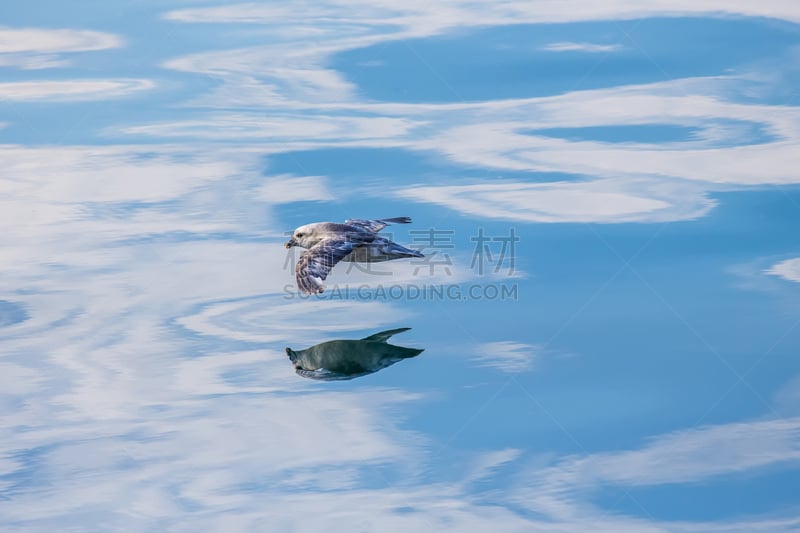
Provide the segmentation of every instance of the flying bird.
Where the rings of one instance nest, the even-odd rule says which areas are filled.
[[[401,360],[411,358],[420,354],[423,349],[405,347],[388,344],[389,337],[407,331],[411,328],[398,328],[377,333],[359,340],[336,340],[324,342],[303,350],[293,350],[287,346],[286,352],[298,375],[307,378],[326,381],[347,380],[376,372]]]
[[[299,227],[294,231],[289,241],[284,244],[287,249],[297,245],[307,249],[300,256],[295,268],[297,286],[304,294],[318,294],[324,291],[323,282],[331,270],[339,261],[377,262],[410,257],[425,257],[421,252],[407,248],[377,234],[380,230],[393,223],[406,224],[411,222],[409,216],[376,220],[349,219],[341,223],[323,222],[307,224]]]

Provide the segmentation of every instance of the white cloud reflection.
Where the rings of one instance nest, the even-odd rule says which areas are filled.
[[[135,79],[94,79],[92,80],[40,81],[6,82],[0,83],[0,100],[13,101],[75,101],[82,100],[93,101],[124,96],[133,93],[153,88],[155,84],[149,80]]]
[[[180,318],[177,323],[198,333],[251,342],[290,342],[308,345],[327,340],[336,332],[382,328],[408,318],[408,313],[379,302],[361,301],[329,301],[319,300],[301,301],[294,287],[293,271],[286,270],[284,284],[290,286],[283,295],[244,301],[225,302],[209,306],[198,314]]]
[[[144,135],[154,137],[186,137],[212,139],[260,139],[285,140],[345,141],[351,139],[368,139],[372,141],[405,135],[415,125],[411,120],[387,117],[342,117],[323,115],[314,117],[301,115],[289,116],[257,117],[250,115],[220,115],[200,121],[189,121],[157,125],[137,126],[122,129],[121,133],[132,135]]]
[[[620,0],[599,6],[585,1],[580,9],[555,2],[505,2],[482,6],[456,1],[435,5],[350,2],[318,3],[303,10],[302,17],[290,4],[241,4],[182,9],[164,14],[167,21],[261,25],[282,30],[270,33],[262,45],[192,54],[168,60],[165,67],[219,78],[221,86],[193,99],[192,104],[212,110],[201,118],[128,126],[116,130],[129,135],[212,140],[281,140],[286,151],[337,146],[393,148],[437,153],[456,165],[531,173],[531,181],[484,184],[485,190],[466,184],[433,184],[401,191],[405,198],[435,203],[475,216],[537,222],[652,222],[693,219],[707,214],[716,203],[707,196],[717,191],[754,185],[798,183],[799,152],[793,148],[800,142],[800,114],[796,107],[733,102],[726,97],[734,86],[752,84],[757,71],[574,92],[548,97],[435,104],[381,103],[362,98],[355,83],[329,67],[331,58],[340,52],[390,41],[443,34],[451,30],[509,24],[563,22],[722,13],[799,20],[798,9],[788,3],[756,6],[746,2],[642,3]],[[691,132],[684,140],[653,143],[619,143],[553,138],[536,131],[547,128],[686,126]],[[552,50],[600,51],[610,46],[566,41],[550,44]],[[577,176],[574,182],[536,183],[537,173],[556,172]],[[754,140],[731,121],[762,129],[766,138]]]
[[[566,6],[558,0],[545,0],[532,4],[523,0],[506,0],[488,4],[476,4],[467,0],[453,0],[437,5],[416,1],[399,5],[389,0],[369,1],[363,0],[319,2],[300,13],[288,2],[277,2],[267,6],[256,3],[248,3],[176,10],[166,14],[165,18],[182,22],[284,24],[308,21],[315,22],[325,18],[353,21],[354,17],[366,24],[404,25],[415,26],[421,31],[432,32],[454,27],[485,24],[499,25],[517,23],[574,22],[585,20],[620,20],[669,15],[716,14],[721,13],[776,18],[800,23],[800,15],[795,4],[788,0],[777,0],[767,5],[754,4],[745,0],[730,1],[720,0],[678,1],[656,0],[643,4],[634,0],[615,0],[598,4],[588,0],[579,0]]]
[[[480,344],[476,349],[476,355],[472,358],[483,366],[496,368],[504,372],[515,373],[526,371],[531,369],[534,365],[536,360],[541,354],[543,350],[543,346],[532,345],[510,341],[499,341]]]
[[[641,181],[628,182],[621,180],[598,180],[585,182],[563,182],[541,183],[506,182],[445,186],[419,186],[400,190],[397,195],[420,202],[439,204],[474,216],[531,222],[647,222],[692,219],[705,215],[716,203],[705,197],[699,190],[677,184],[671,187],[657,182],[645,183]]]
[[[554,52],[580,52],[595,53],[619,51],[624,47],[619,44],[605,44],[574,42],[564,42],[559,42],[551,43],[542,47],[542,50]]]
[[[784,279],[800,283],[800,258],[792,258],[780,262],[774,265],[765,271],[766,273],[784,278]]]
[[[62,57],[63,54],[111,49],[120,47],[123,43],[122,38],[109,33],[84,30],[64,29],[20,28],[0,27],[0,67],[14,67],[29,70],[70,66],[70,61]]]
[[[721,475],[733,476],[737,474],[757,475],[758,470],[777,465],[795,469],[800,461],[800,418],[723,424],[673,432],[655,437],[639,449],[578,455],[559,459],[555,465],[544,468],[533,466],[519,477],[522,485],[516,497],[517,503],[533,511],[568,520],[580,519],[590,521],[605,514],[603,510],[590,504],[591,492],[610,486],[628,488],[706,482]],[[666,530],[691,531],[702,530],[701,525],[688,523],[672,523]],[[746,529],[744,524],[726,526],[721,523],[716,526],[722,531]]]

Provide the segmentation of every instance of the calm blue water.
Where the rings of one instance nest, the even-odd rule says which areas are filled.
[[[797,93],[800,7],[698,2],[690,10],[527,2],[410,5],[338,3],[84,2],[77,7],[39,0],[0,8],[0,219],[3,223],[0,307],[0,528],[4,531],[701,531],[792,531],[800,527],[800,148],[800,110]],[[302,250],[283,248],[292,230],[309,222],[402,217],[414,223],[390,225],[380,233],[426,254],[428,258],[335,266],[318,297],[299,294],[293,268]],[[328,366],[295,370],[286,350],[317,357]],[[385,348],[363,338],[400,327]]]

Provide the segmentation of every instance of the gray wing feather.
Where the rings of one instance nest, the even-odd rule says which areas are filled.
[[[344,237],[324,239],[308,250],[301,254],[295,268],[297,284],[301,291],[306,294],[315,294],[323,292],[324,288],[322,282],[337,262],[349,254],[355,248],[364,243]]]
[[[404,327],[380,332],[371,335],[361,340],[366,341],[382,342],[386,343],[391,336],[410,330],[412,328]]]
[[[397,217],[395,218],[391,218],[375,220],[355,219],[349,219],[345,220],[344,224],[358,227],[371,232],[376,233],[390,224],[395,223],[400,223],[404,224],[411,223],[411,217]]]

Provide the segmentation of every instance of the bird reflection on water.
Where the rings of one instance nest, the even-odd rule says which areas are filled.
[[[377,333],[359,340],[336,340],[324,342],[303,350],[294,351],[287,346],[286,351],[298,375],[312,379],[328,381],[347,380],[377,372],[403,359],[411,358],[420,354],[424,349],[396,346],[388,343],[389,337],[409,330],[411,328],[398,328]]]

